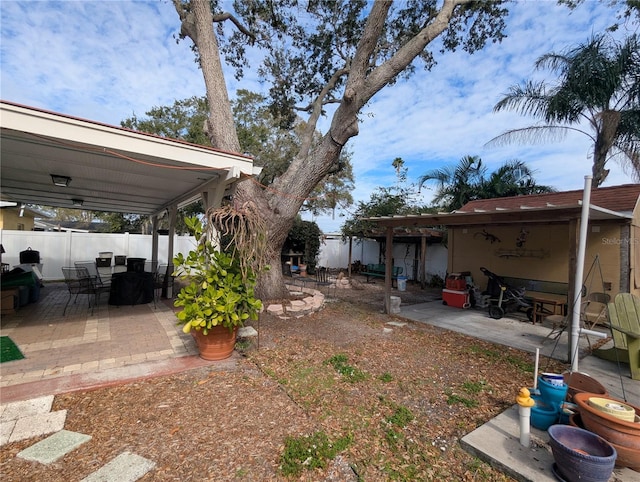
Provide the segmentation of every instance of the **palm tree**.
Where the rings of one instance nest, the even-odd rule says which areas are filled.
[[[547,68],[559,74],[557,85],[529,81],[524,84],[510,87],[509,93],[495,105],[494,110],[512,109],[524,114],[539,118],[545,123],[535,126],[510,130],[491,140],[488,144],[504,144],[525,141],[557,140],[562,138],[570,131],[578,131],[590,137],[593,142],[593,188],[600,186],[609,172],[605,167],[608,160],[614,158],[619,161],[624,169],[630,166],[634,179],[640,179],[640,53],[638,36],[633,34],[620,44],[603,35],[595,36],[586,43],[564,53],[549,53],[539,58],[535,65],[536,69]],[[590,127],[590,132],[583,131],[578,124],[585,120]]]
[[[455,211],[471,200],[544,193],[555,191],[551,187],[537,184],[533,177],[533,172],[524,162],[516,160],[506,162],[486,178],[487,170],[478,156],[464,156],[456,166],[447,166],[426,173],[418,179],[419,186],[434,180],[437,184],[437,190],[433,200],[435,204],[448,211]]]
[[[486,168],[478,156],[468,156],[463,157],[456,166],[448,166],[430,171],[421,176],[418,181],[420,187],[427,182],[434,181],[437,183],[437,190],[433,200],[434,204],[439,205],[449,212],[457,209],[472,200],[476,199],[477,187],[484,179]]]

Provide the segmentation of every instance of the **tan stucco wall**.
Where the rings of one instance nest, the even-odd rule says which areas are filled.
[[[471,271],[475,283],[484,289],[489,279],[479,270],[481,266],[499,275],[547,281],[568,282],[568,275],[570,240],[568,224],[547,225],[462,227],[451,228],[449,232],[449,272]],[[620,249],[621,231],[619,224],[605,223],[593,223],[589,227],[584,273],[586,278],[597,254],[599,258],[600,270],[596,265],[586,282],[589,291],[602,291],[602,282],[611,283],[611,291],[606,291],[613,296],[620,290]],[[523,227],[528,232],[523,247],[517,248],[516,243]],[[500,241],[491,242],[485,239],[483,230],[497,237]],[[604,280],[600,276],[601,268]],[[524,256],[507,256],[520,254]]]
[[[24,226],[23,230],[28,231],[33,230],[34,224],[34,220],[33,216],[29,216],[25,213],[23,217],[19,217],[19,211],[15,209],[5,208],[0,209],[0,229],[17,230],[20,223]]]

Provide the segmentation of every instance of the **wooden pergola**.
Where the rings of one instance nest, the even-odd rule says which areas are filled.
[[[374,223],[381,229],[385,231],[386,247],[385,259],[390,260],[392,256],[392,244],[395,232],[400,229],[416,230],[429,228],[458,226],[473,227],[481,227],[505,225],[540,224],[568,224],[569,233],[568,272],[569,288],[568,299],[570,303],[575,299],[575,294],[573,289],[575,278],[581,211],[581,202],[573,204],[558,206],[532,207],[524,205],[514,208],[501,208],[494,210],[456,211],[449,213],[428,214],[366,218],[366,220]],[[631,219],[631,215],[612,211],[590,204],[589,220]],[[385,312],[390,313],[390,301],[392,290],[392,263],[386,263],[385,290]]]

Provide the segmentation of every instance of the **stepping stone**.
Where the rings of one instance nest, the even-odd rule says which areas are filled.
[[[258,335],[258,333],[254,328],[250,326],[245,326],[247,327],[241,327],[238,331],[238,332],[237,336],[241,338],[254,337]]]
[[[7,444],[9,440],[15,426],[16,420],[10,420],[8,421],[4,421],[0,422],[0,446]]]
[[[54,462],[92,438],[91,436],[66,430],[62,430],[20,452],[16,456],[23,459],[47,464]]]
[[[407,325],[407,323],[405,322],[397,322],[393,321],[391,322],[387,322],[386,324],[397,327],[403,327]]]
[[[135,482],[155,467],[155,462],[149,460],[135,454],[128,452],[124,452],[113,459],[108,463],[82,480],[81,482]]]
[[[66,419],[67,410],[55,411],[57,412],[41,413],[19,418],[16,422],[8,442],[14,442],[63,430]]]
[[[50,412],[54,398],[53,394],[33,399],[8,403],[0,406],[1,413],[0,416],[0,421],[5,422],[3,421],[15,420],[30,415],[46,413]]]

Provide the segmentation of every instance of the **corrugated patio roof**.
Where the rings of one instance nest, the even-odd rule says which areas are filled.
[[[524,209],[528,208],[563,207],[577,206],[582,201],[583,189],[577,190],[544,194],[477,200],[469,202],[455,212],[461,213]],[[640,184],[628,184],[624,185],[598,188],[591,192],[590,204],[615,212],[626,213],[632,213],[640,196]]]
[[[500,224],[525,223],[564,223],[580,217],[583,190],[577,190],[546,194],[487,199],[469,202],[459,210],[447,213],[375,217],[365,219],[387,227],[411,227]],[[593,191],[590,201],[589,218],[593,220],[631,219],[640,197],[640,184],[628,184],[624,185],[602,188]]]

